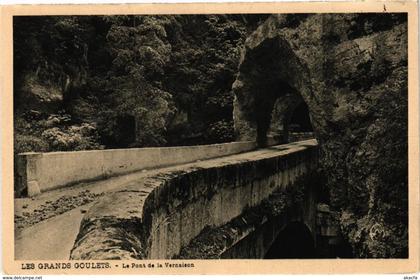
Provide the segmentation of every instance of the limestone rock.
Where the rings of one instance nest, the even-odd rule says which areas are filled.
[[[341,211],[341,226],[352,246],[357,257],[408,257],[407,216],[408,183],[407,154],[408,99],[407,82],[407,33],[406,14],[317,14],[313,15],[273,15],[247,39],[240,63],[238,76],[233,86],[235,95],[234,106],[235,132],[238,140],[258,140],[261,144],[272,129],[273,123],[279,122],[281,115],[272,114],[276,101],[302,98],[308,105],[313,128],[322,150],[322,165],[328,180],[331,204],[335,209]],[[284,115],[295,109],[291,105],[282,109]]]

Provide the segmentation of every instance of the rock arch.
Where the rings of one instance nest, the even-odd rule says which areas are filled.
[[[294,221],[286,225],[279,233],[277,237],[274,241],[270,248],[265,255],[264,259],[294,259],[311,258],[315,258],[315,241],[313,237],[313,234],[308,226],[304,222]]]
[[[341,226],[358,257],[406,257],[408,253],[408,203],[408,119],[407,14],[381,14],[334,14],[274,15],[269,18],[246,40],[239,66],[237,78],[233,85],[234,99],[234,121],[235,133],[238,140],[257,140],[261,146],[266,145],[270,137],[275,135],[276,120],[283,123],[286,116],[301,99],[308,105],[313,129],[320,146],[321,156],[320,162],[327,179],[326,185],[329,190],[331,206],[339,212]],[[356,237],[370,232],[375,227],[374,238],[361,239]]]
[[[310,78],[308,70],[300,61],[286,40],[283,36],[279,35],[273,38],[270,38],[262,42],[255,48],[247,48],[239,69],[239,75],[233,85],[233,90],[235,94],[234,105],[234,120],[236,136],[238,140],[257,140],[261,147],[267,145],[267,135],[274,138],[280,137],[279,141],[284,141],[276,130],[279,127],[283,127],[283,133],[287,133],[287,121],[294,110],[300,103],[310,98],[312,90],[309,82]]]

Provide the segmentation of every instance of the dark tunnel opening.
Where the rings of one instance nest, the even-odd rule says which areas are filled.
[[[305,140],[315,138],[313,131],[313,129],[309,112],[309,108],[305,102],[301,102],[293,111],[288,122],[287,126],[288,132],[287,131],[288,138],[288,142],[293,142]]]
[[[255,103],[254,112],[256,128],[256,139],[260,147],[265,147],[273,143],[287,143],[305,140],[314,138],[313,128],[311,120],[309,107],[303,98],[300,92],[285,81],[282,80],[278,82],[269,81],[265,84],[258,83],[257,89],[255,91],[259,93],[255,98]]]
[[[289,130],[292,132],[313,132],[313,130],[309,113],[308,105],[304,102],[302,102],[294,111],[291,117],[289,124]]]
[[[265,255],[264,259],[302,259],[313,258],[316,256],[315,245],[313,238],[310,231],[305,224],[298,222],[292,222],[283,229],[279,234],[276,239],[272,244],[270,248]]]
[[[292,222],[285,227],[279,234],[266,253],[263,259],[317,259],[354,258],[351,245],[345,240],[341,234],[334,236],[321,236],[317,235],[315,244],[314,238],[306,225],[300,222]]]

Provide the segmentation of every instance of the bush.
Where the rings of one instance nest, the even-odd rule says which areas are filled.
[[[210,124],[210,128],[207,134],[208,140],[214,143],[230,142],[234,140],[234,135],[233,122],[231,121],[226,121],[222,120],[215,123]]]
[[[50,128],[46,130],[42,133],[42,137],[47,141],[52,150],[66,151],[71,150],[80,150],[99,149],[103,148],[98,144],[98,138],[96,128],[93,124],[83,123],[79,125],[73,125],[66,127],[62,128],[56,127]]]
[[[41,138],[31,135],[29,135],[15,134],[14,141],[14,150],[16,154],[20,153],[29,152],[44,152],[49,150],[49,147],[48,142]]]

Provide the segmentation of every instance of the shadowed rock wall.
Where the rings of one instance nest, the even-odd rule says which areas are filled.
[[[321,163],[328,180],[331,203],[341,214],[341,228],[352,245],[356,256],[363,257],[408,257],[407,210],[408,187],[407,151],[407,99],[407,15],[402,14],[354,14],[280,15],[272,16],[247,39],[241,60],[238,77],[233,86],[235,94],[234,114],[235,128],[238,140],[257,140],[262,144],[272,122],[278,121],[271,113],[276,100],[287,95],[301,95],[308,106],[314,131],[321,148]]]

